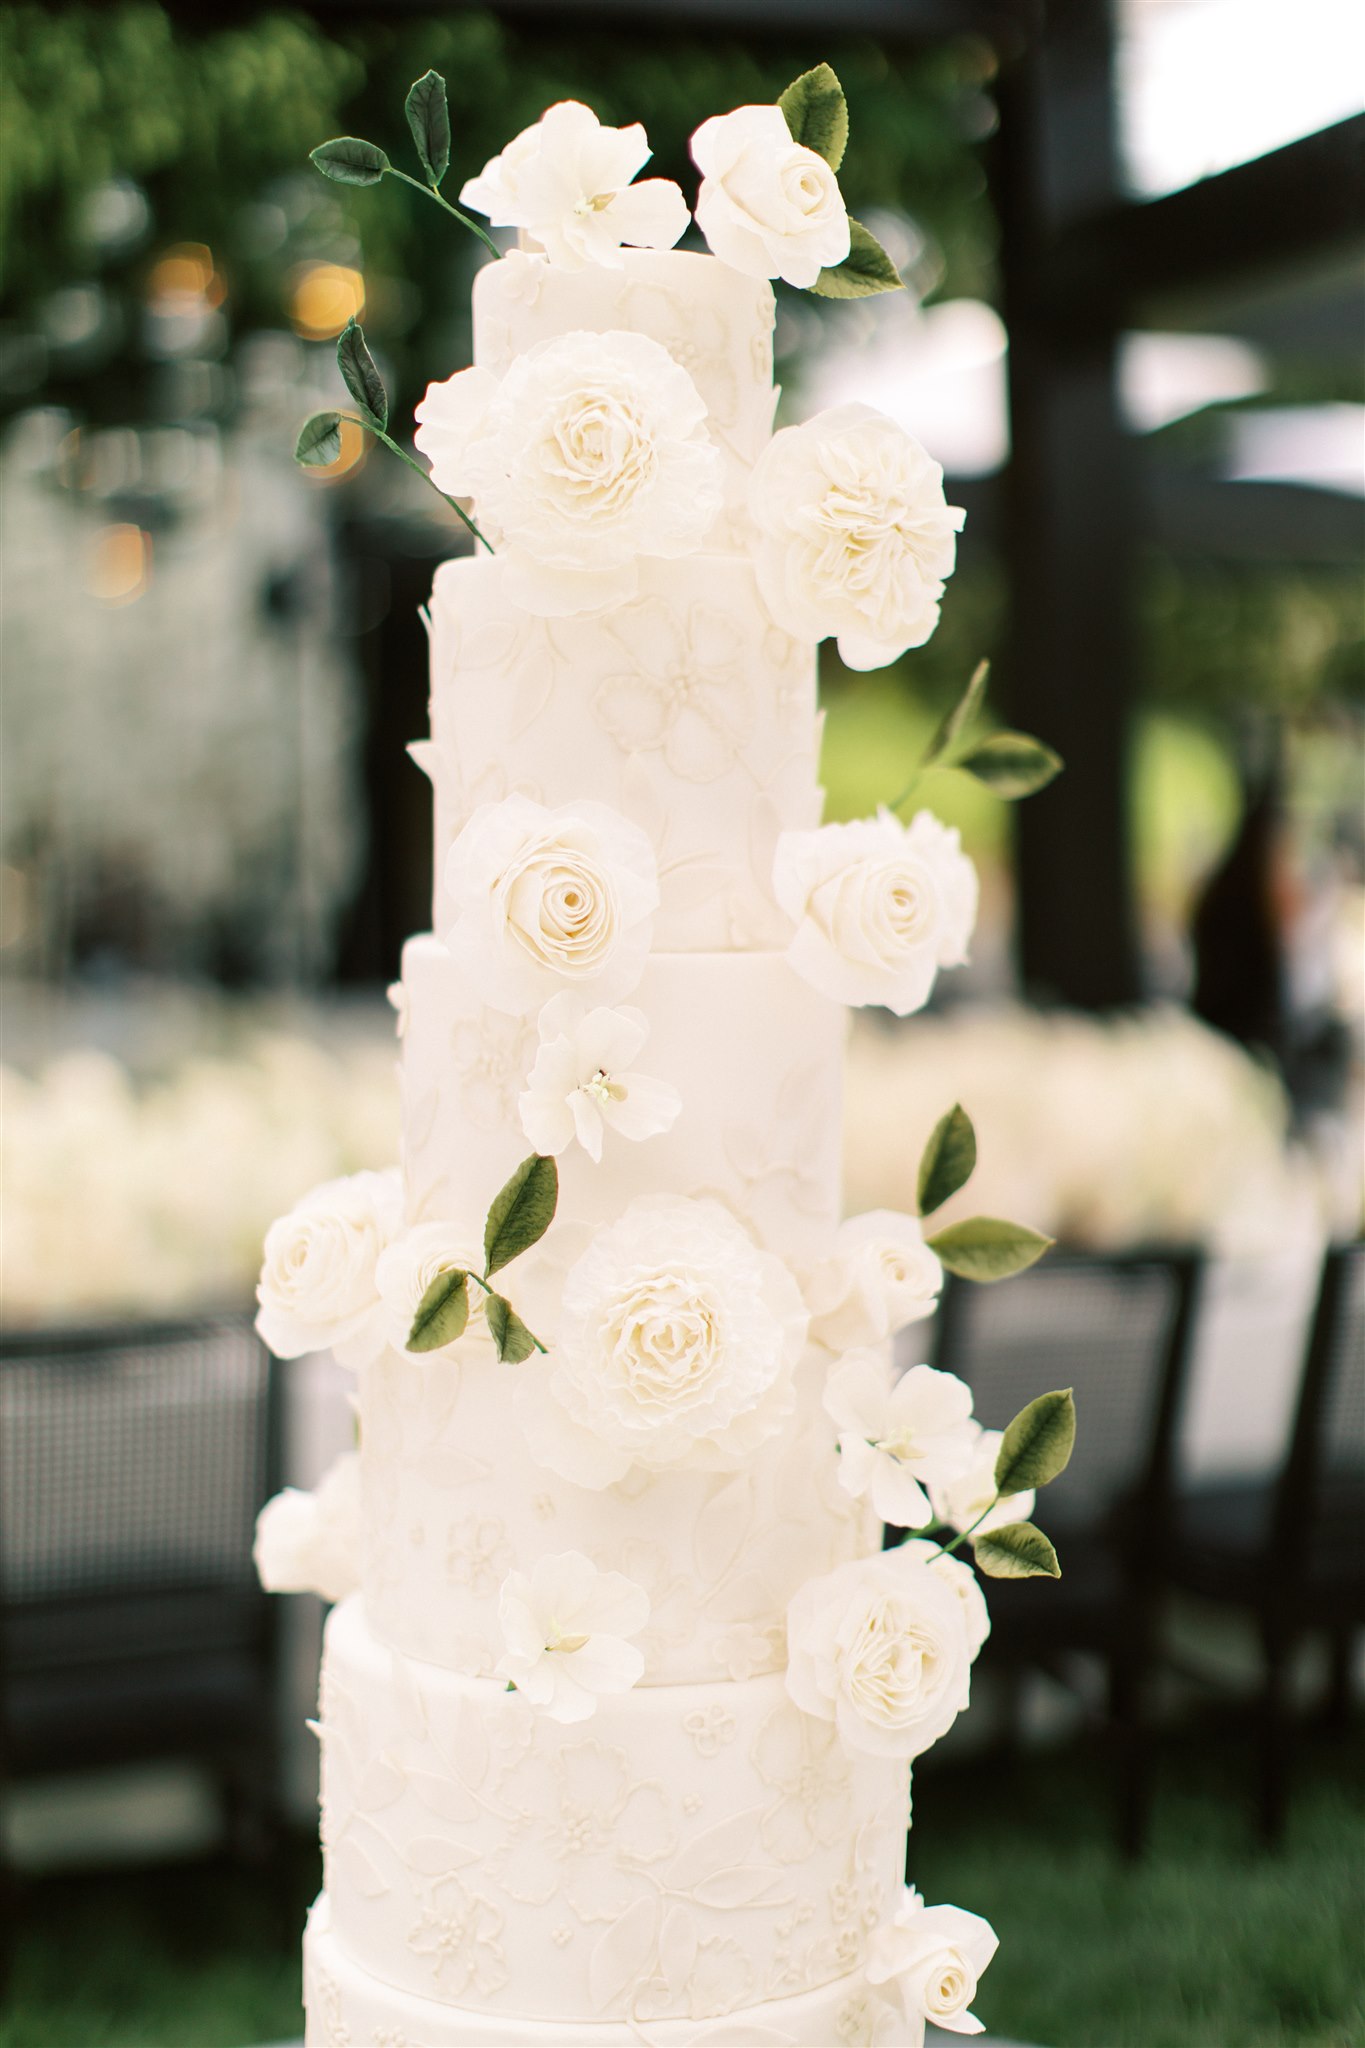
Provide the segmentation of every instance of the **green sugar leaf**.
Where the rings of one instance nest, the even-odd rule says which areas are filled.
[[[410,87],[405,103],[405,114],[419,157],[432,185],[438,187],[449,166],[451,147],[451,132],[445,80],[433,70],[429,70]]]
[[[975,1168],[977,1156],[975,1132],[970,1119],[960,1104],[952,1107],[938,1122],[927,1143],[920,1161],[918,1179],[918,1211],[922,1217],[931,1214],[964,1186]]]
[[[341,454],[341,415],[334,411],[326,411],[311,416],[300,430],[295,447],[295,460],[305,466],[325,467],[335,462]]]
[[[406,1342],[408,1352],[425,1353],[439,1350],[454,1342],[463,1334],[467,1324],[469,1308],[467,1273],[458,1269],[448,1269],[438,1274],[425,1291],[416,1311]]]
[[[558,1175],[554,1158],[534,1154],[521,1162],[494,1200],[488,1212],[485,1229],[486,1277],[502,1268],[539,1240],[552,1222],[558,1197]]]
[[[343,330],[337,341],[337,363],[348,390],[362,412],[382,430],[388,424],[388,401],[384,383],[366,343],[362,328],[353,317]]]
[[[990,664],[983,659],[975,668],[963,694],[946,715],[931,739],[922,759],[922,767],[928,767],[941,760],[957,742],[979,712],[985,696]]]
[[[851,241],[849,254],[838,266],[822,268],[816,281],[810,288],[818,296],[835,299],[851,299],[874,295],[903,288],[903,282],[893,262],[871,231],[850,216],[849,221]]]
[[[849,124],[845,95],[836,74],[827,63],[822,63],[795,79],[783,92],[777,101],[794,140],[822,157],[837,172],[840,167],[848,140]]]
[[[973,1217],[946,1227],[926,1241],[947,1269],[959,1277],[981,1283],[991,1283],[1022,1272],[1037,1261],[1055,1240],[1027,1227],[992,1217]]]
[[[485,1316],[500,1362],[519,1363],[528,1358],[537,1348],[537,1341],[505,1297],[493,1292],[485,1301]]]
[[[310,161],[329,179],[351,185],[362,186],[378,184],[390,166],[385,152],[377,146],[359,138],[344,136],[327,141],[310,152]]]
[[[993,1578],[1030,1578],[1042,1576],[1060,1579],[1061,1571],[1055,1548],[1045,1534],[1031,1523],[1025,1521],[1006,1525],[982,1534],[973,1540],[975,1562],[982,1572]]]
[[[1043,743],[1026,734],[1010,731],[1001,731],[992,735],[953,764],[972,776],[999,797],[1009,800],[1024,798],[1043,789],[1060,773],[1064,765],[1059,755]]]
[[[1073,1393],[1068,1389],[1043,1394],[1023,1408],[1006,1429],[996,1461],[995,1482],[1002,1496],[1042,1487],[1057,1477],[1070,1461],[1075,1438],[1076,1420]]]

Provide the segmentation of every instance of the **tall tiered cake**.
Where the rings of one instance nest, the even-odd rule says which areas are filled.
[[[892,1388],[888,1337],[932,1308],[942,1269],[912,1216],[839,1220],[844,1001],[921,1005],[938,969],[964,957],[976,886],[954,836],[926,814],[820,829],[816,641],[837,631],[846,660],[874,666],[932,630],[955,529],[937,470],[902,431],[857,405],[772,438],[773,275],[837,280],[859,249],[825,156],[797,141],[791,110],[743,108],[695,137],[710,255],[619,243],[677,241],[687,215],[676,186],[633,183],[644,139],[569,106],[523,135],[461,195],[523,241],[475,279],[473,368],[428,391],[416,443],[476,531],[476,549],[438,570],[430,608],[431,737],[414,748],[435,789],[434,931],[407,944],[400,983],[402,1170],[321,1188],[271,1230],[260,1327],[282,1354],[328,1344],[357,1369],[359,1446],[313,1497],[283,1496],[263,1516],[259,1551],[267,1583],[343,1595],[328,1621],[319,1718],[325,1886],[306,1933],[307,2041],[342,2044],[856,2043],[920,2040],[926,2012],[958,2026],[995,1940],[982,1922],[902,1890],[911,1760],[951,1724],[987,1623],[972,1569],[927,1539],[882,1553],[883,1520],[911,1528],[1027,1513],[993,1486],[997,1452],[958,1381],[920,1367]]]

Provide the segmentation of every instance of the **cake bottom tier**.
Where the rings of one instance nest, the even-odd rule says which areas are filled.
[[[861,1971],[794,1997],[768,2000],[717,2019],[674,2019],[643,2023],[570,2023],[463,2011],[384,1984],[350,1960],[332,1927],[328,1898],[323,1894],[312,1909],[304,1939],[305,2048],[618,2048],[745,2048],[875,2048],[910,2048],[914,2038],[907,2020],[869,1988]]]

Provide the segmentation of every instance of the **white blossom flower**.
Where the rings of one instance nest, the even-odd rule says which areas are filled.
[[[402,1226],[402,1181],[396,1169],[381,1173],[365,1172],[323,1184],[309,1193],[268,1231],[257,1293],[259,1309],[255,1325],[264,1342],[280,1358],[290,1358],[330,1348],[344,1364],[361,1364],[383,1349],[382,1317],[375,1277],[379,1256]]]
[[[522,1373],[520,1390],[522,1428],[536,1460],[585,1486],[600,1489],[621,1479],[632,1467],[733,1469],[777,1430],[791,1409],[791,1376],[805,1338],[806,1315],[794,1282],[781,1260],[759,1249],[730,1212],[714,1201],[659,1196],[636,1200],[615,1223],[598,1232],[564,1279],[558,1340],[544,1369]]]
[[[455,915],[445,937],[452,955],[488,1005],[505,1012],[525,1016],[570,982],[606,1002],[628,993],[639,980],[648,952],[659,892],[654,851],[643,830],[607,806],[586,800],[552,810],[517,794],[477,809],[449,850],[445,879]]]
[[[935,1518],[925,1486],[963,1472],[973,1457],[976,1433],[971,1421],[972,1391],[957,1376],[918,1364],[891,1383],[883,1356],[862,1349],[847,1354],[831,1374],[824,1393],[824,1407],[839,1427],[839,1479],[843,1490],[856,1499],[867,1496],[881,1521],[902,1528],[921,1528]]]
[[[1036,1500],[1034,1489],[1007,1496],[992,1508],[996,1489],[994,1470],[1004,1433],[975,1426],[977,1430],[971,1458],[959,1474],[930,1484],[930,1496],[937,1518],[960,1532],[975,1527],[979,1535],[1030,1517]]]
[[[460,202],[484,214],[493,225],[523,228],[554,264],[576,270],[594,264],[620,269],[622,243],[662,250],[675,246],[690,218],[681,189],[670,180],[656,179],[632,183],[651,155],[644,128],[638,122],[622,129],[604,126],[589,107],[572,100],[556,103],[461,188]]]
[[[643,1013],[632,1008],[586,1008],[582,1001],[567,991],[544,1005],[539,1018],[540,1047],[519,1104],[520,1125],[533,1150],[543,1155],[560,1155],[576,1140],[596,1163],[601,1160],[604,1130],[610,1128],[626,1139],[642,1140],[670,1129],[681,1109],[681,1097],[671,1084],[634,1071],[631,1064],[646,1043],[649,1027]]]
[[[795,141],[779,106],[746,105],[705,121],[691,137],[691,154],[703,177],[694,214],[714,256],[750,277],[782,279],[798,288],[814,285],[822,268],[841,264],[851,249],[849,221],[834,170],[819,154]]]
[[[901,426],[868,406],[858,403],[835,408],[775,434],[750,473],[749,509],[760,536],[754,564],[769,611],[791,633],[811,641],[837,635],[840,657],[849,668],[863,670],[880,667],[929,639],[937,624],[944,584],[955,565],[955,537],[966,515],[945,501],[942,469]]]
[[[811,1337],[835,1352],[876,1344],[910,1324],[933,1315],[943,1279],[941,1262],[924,1242],[919,1218],[906,1213],[879,1209],[845,1220],[836,1234],[831,1252],[808,1269],[804,1290],[811,1317]]]
[[[974,865],[961,851],[959,834],[925,811],[918,812],[908,828],[883,806],[875,818],[782,833],[777,843],[773,878],[778,904],[797,925],[786,955],[798,974],[833,999],[854,1005],[879,1004],[904,1017],[927,1003],[939,969],[965,964],[977,909],[978,884]]]
[[[443,1272],[482,1270],[482,1250],[460,1240],[450,1222],[435,1221],[405,1230],[381,1254],[376,1270],[376,1287],[383,1305],[387,1343],[395,1350],[405,1351],[414,1317],[429,1287]],[[468,1288],[471,1319],[480,1314],[482,1297],[478,1288]]]
[[[921,1558],[898,1549],[848,1563],[803,1585],[788,1607],[787,1691],[800,1709],[836,1725],[846,1750],[913,1759],[941,1738],[969,1700],[971,1656],[963,1603],[952,1587]]]
[[[985,1919],[950,1905],[927,1907],[914,1887],[906,1887],[893,1918],[875,1931],[866,1963],[866,1976],[873,1985],[895,1984],[908,2017],[955,2033],[979,2034],[984,2025],[968,2010],[981,1977],[998,1948],[998,1937]]]
[[[329,1602],[339,1602],[360,1587],[360,1532],[361,1510],[360,1461],[357,1453],[348,1452],[335,1459],[313,1492],[286,1487],[263,1506],[257,1518],[253,1557],[262,1586],[269,1592],[313,1592]]]
[[[659,343],[642,334],[614,330],[601,333],[571,332],[547,339],[514,360],[500,381],[484,368],[470,368],[429,387],[417,410],[416,446],[430,459],[433,482],[450,495],[473,500],[481,527],[494,548],[510,602],[543,617],[597,612],[635,596],[640,558],[683,558],[696,550],[722,510],[720,451],[706,432],[706,408],[690,376]]]
[[[919,1558],[951,1588],[962,1603],[970,1656],[973,1662],[990,1634],[990,1621],[988,1605],[977,1574],[961,1556],[951,1554],[932,1538],[911,1537],[901,1546],[908,1555]]]
[[[644,1672],[644,1654],[628,1640],[647,1625],[651,1605],[644,1588],[618,1572],[599,1570],[582,1552],[572,1551],[540,1558],[529,1576],[513,1570],[503,1582],[498,1609],[507,1652],[496,1666],[497,1675],[512,1682],[534,1706],[543,1708],[552,1719],[566,1723],[584,1720],[595,1712],[599,1695],[628,1692]]]

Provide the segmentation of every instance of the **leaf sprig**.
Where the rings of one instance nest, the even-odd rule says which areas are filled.
[[[1030,1227],[979,1215],[945,1227],[924,1240],[948,1270],[959,1277],[981,1283],[994,1283],[1026,1270],[1050,1248],[1054,1240]],[[960,1104],[955,1104],[938,1122],[926,1143],[919,1165],[917,1183],[917,1210],[921,1219],[933,1214],[964,1186],[974,1170],[977,1157],[976,1134],[970,1118]]]
[[[471,1283],[485,1295],[485,1321],[501,1363],[519,1363],[546,1348],[521,1319],[506,1296],[489,1285],[493,1275],[541,1239],[554,1217],[559,1192],[555,1158],[534,1154],[522,1161],[489,1206],[484,1235],[485,1267],[482,1275],[457,1266],[441,1270],[427,1287],[416,1310],[406,1342],[406,1350],[419,1354],[442,1350],[463,1335],[468,1321]]]
[[[1062,757],[1043,742],[1019,731],[1001,730],[974,738],[972,731],[984,704],[990,663],[979,662],[960,698],[946,714],[921,755],[905,788],[887,807],[899,813],[910,800],[924,774],[931,769],[955,770],[968,774],[1001,799],[1018,800],[1043,790],[1063,769]]]
[[[821,156],[836,174],[841,166],[850,132],[846,99],[840,81],[830,65],[822,63],[795,79],[777,99],[794,141]],[[904,282],[891,259],[871,231],[849,215],[850,251],[839,265],[823,268],[810,290],[818,296],[841,299],[859,298],[904,288]]]
[[[975,1535],[1003,1498],[1044,1487],[1065,1470],[1074,1448],[1076,1422],[1073,1392],[1069,1388],[1040,1395],[1016,1415],[1004,1432],[994,1470],[995,1493],[973,1523],[945,1547],[949,1555],[970,1540],[977,1565],[986,1576],[1012,1578],[1061,1575],[1056,1550],[1045,1534],[1029,1521],[1011,1522]]]
[[[327,179],[354,186],[378,185],[386,175],[400,180],[436,203],[483,244],[497,258],[502,252],[489,234],[466,213],[445,199],[439,189],[450,163],[451,132],[445,80],[431,69],[411,85],[405,101],[405,115],[425,177],[425,183],[396,167],[378,145],[354,136],[335,137],[310,151],[310,161]]]
[[[369,432],[419,476],[454,510],[476,541],[491,553],[492,547],[476,523],[456,499],[438,488],[429,472],[388,433],[389,404],[384,382],[367,344],[362,326],[352,317],[338,338],[336,356],[341,376],[358,409],[354,414],[329,409],[311,416],[300,429],[295,448],[295,459],[304,467],[327,467],[340,455],[342,422],[348,420]]]

